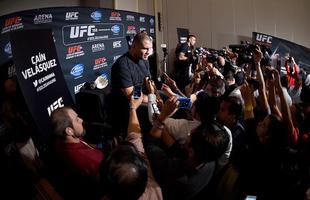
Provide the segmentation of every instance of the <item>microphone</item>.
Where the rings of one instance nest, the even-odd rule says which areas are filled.
[[[165,44],[161,44],[161,48],[167,48],[167,45]]]
[[[162,44],[160,45],[164,53],[164,57],[165,56],[168,54],[167,49],[167,45],[166,44]]]

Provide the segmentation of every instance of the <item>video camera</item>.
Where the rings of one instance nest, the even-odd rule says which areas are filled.
[[[218,61],[218,57],[221,56],[225,58],[225,59],[227,58],[227,54],[225,50],[224,49],[220,50],[211,49],[207,48],[199,47],[195,49],[194,54],[197,57],[201,57],[206,58],[208,62],[214,63],[214,62]]]
[[[261,65],[264,66],[270,65],[270,61],[271,49],[263,45],[258,45],[246,43],[247,44],[233,44],[229,45],[229,47],[232,51],[233,52],[238,54],[238,57],[236,63],[238,66],[242,66],[243,64],[254,63],[254,60],[253,53],[255,49],[260,48],[263,54],[263,57],[261,61]]]
[[[233,53],[237,53],[238,55],[238,59],[237,57],[236,63],[238,66],[242,66],[243,64],[252,63],[254,62],[253,56],[253,52],[257,47],[256,45],[248,44],[231,44],[233,45],[229,45],[229,47],[232,51]]]

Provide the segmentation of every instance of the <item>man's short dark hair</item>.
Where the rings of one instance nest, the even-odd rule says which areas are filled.
[[[223,101],[230,103],[229,104],[229,110],[228,108],[229,113],[235,115],[235,118],[238,120],[240,120],[243,116],[244,111],[243,106],[242,100],[238,97],[234,96],[228,96],[223,99]]]
[[[220,103],[218,99],[218,98],[211,96],[204,92],[200,92],[197,96],[197,98],[195,102],[194,101],[194,105],[196,109],[196,111],[200,118],[200,121],[203,123],[214,120],[218,112],[220,107]]]
[[[101,163],[100,168],[100,178],[106,195],[112,200],[119,200],[126,199],[131,200],[138,199],[142,195],[145,190],[148,176],[147,171],[147,167],[146,163],[134,146],[130,143],[122,144],[113,149],[109,156]]]
[[[205,163],[207,162],[211,162],[216,160],[226,151],[229,141],[229,136],[227,132],[224,127],[215,121],[212,122],[207,124],[205,124],[201,125],[192,132],[191,137],[190,146],[194,151],[196,158],[200,161]]]
[[[134,36],[133,43],[142,43],[142,41],[147,40],[152,41],[149,35],[145,32],[140,32],[138,33]]]
[[[55,136],[62,137],[62,138],[65,137],[65,130],[68,126],[69,127],[73,128],[72,121],[68,114],[68,111],[72,108],[68,107],[61,107],[63,108],[59,108],[53,111],[50,117],[50,121],[52,130],[52,132]]]

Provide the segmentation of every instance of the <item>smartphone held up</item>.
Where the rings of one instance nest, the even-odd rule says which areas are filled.
[[[133,95],[134,99],[139,99],[141,96],[142,91],[142,87],[140,86],[135,86],[134,88]]]

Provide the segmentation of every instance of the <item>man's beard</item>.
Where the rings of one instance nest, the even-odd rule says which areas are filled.
[[[71,137],[76,138],[82,138],[84,135],[85,137],[86,131],[84,128],[83,131],[81,134],[77,135],[75,131],[74,132],[73,136]]]

